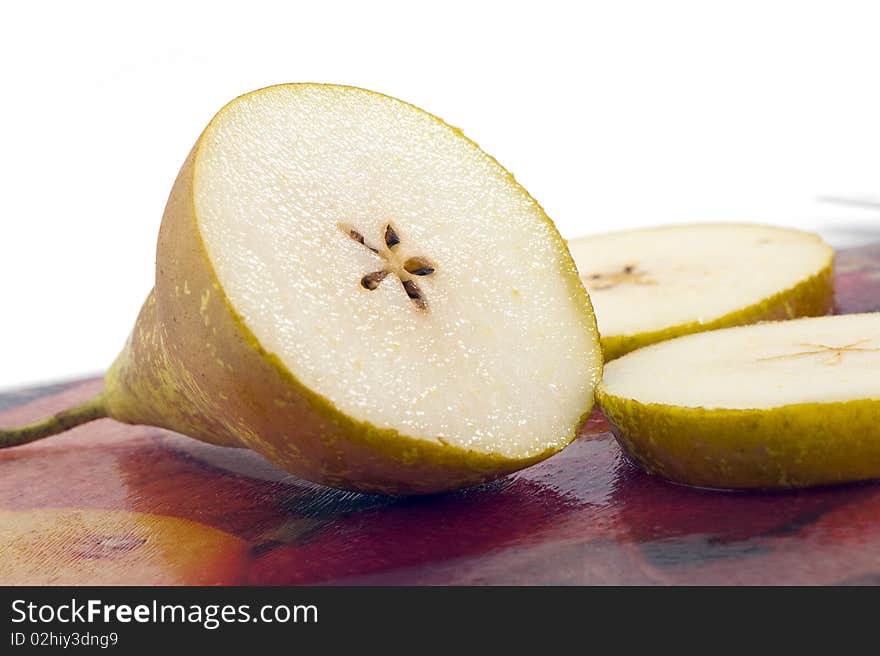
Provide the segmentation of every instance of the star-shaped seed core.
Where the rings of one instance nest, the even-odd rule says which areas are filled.
[[[359,231],[349,226],[340,225],[340,229],[352,239],[363,246],[383,260],[383,267],[363,276],[360,282],[363,287],[368,290],[375,290],[391,274],[396,275],[408,297],[419,310],[426,311],[428,307],[426,297],[413,277],[429,276],[435,272],[435,266],[427,259],[420,256],[410,257],[404,260],[398,253],[398,247],[402,241],[392,225],[388,223],[385,228],[383,238],[384,245],[380,248],[376,248],[366,242],[364,235]]]
[[[582,278],[586,286],[592,290],[602,290],[611,289],[622,284],[647,285],[657,285],[656,281],[649,278],[646,272],[638,270],[637,265],[635,263],[624,265],[621,270],[605,273],[599,273],[585,274]]]
[[[830,346],[822,344],[802,343],[797,345],[809,349],[811,349],[794,353],[761,358],[757,361],[767,361],[787,359],[813,355],[831,354],[830,358],[823,360],[823,364],[830,365],[838,365],[842,363],[844,353],[871,352],[875,352],[880,351],[880,348],[866,348],[861,346],[872,341],[872,338],[866,338],[840,347]]]

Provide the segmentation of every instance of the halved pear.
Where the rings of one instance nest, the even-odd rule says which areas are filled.
[[[692,224],[606,233],[573,240],[568,244],[595,308],[606,361],[643,346],[690,333],[758,322],[827,314],[833,306],[833,251],[817,234],[754,224]]]
[[[793,320],[706,332],[675,339],[634,351],[607,365],[597,398],[623,449],[646,471],[689,485],[722,488],[771,488],[800,487],[880,478],[880,312]]]
[[[591,408],[603,361],[592,309],[566,245],[542,209],[505,169],[456,129],[410,104],[358,88],[313,84],[291,84],[262,89],[235,99],[212,119],[183,165],[167,205],[159,237],[156,281],[125,348],[109,372],[104,393],[89,404],[32,427],[0,433],[7,445],[27,441],[106,414],[123,422],[162,426],[214,444],[249,447],[301,478],[337,487],[384,493],[428,493],[476,484],[539,461],[568,445]]]

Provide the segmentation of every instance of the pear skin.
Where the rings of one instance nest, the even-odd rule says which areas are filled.
[[[747,489],[796,488],[880,479],[880,400],[869,400],[791,405],[769,410],[687,408],[639,402],[609,395],[599,388],[599,402],[620,445],[631,459],[649,473],[692,486],[727,489]]]

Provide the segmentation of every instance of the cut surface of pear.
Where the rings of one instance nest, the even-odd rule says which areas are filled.
[[[827,314],[833,306],[833,250],[815,234],[790,229],[751,224],[691,224],[615,232],[570,240],[569,247],[593,302],[607,361],[651,343],[695,332],[758,322]]]
[[[414,106],[374,92],[334,85],[290,84],[259,90],[231,101],[208,125],[182,168],[168,201],[159,238],[156,282],[125,348],[108,374],[103,397],[81,412],[165,427],[218,445],[251,447],[290,472],[319,483],[370,492],[425,493],[473,485],[546,458],[569,443],[589,411],[603,363],[592,308],[565,243],[540,207],[505,169],[454,128]]]
[[[383,96],[336,87],[279,88],[244,98],[213,122],[204,138],[195,169],[194,200],[198,224],[219,282],[231,303],[264,349],[275,354],[296,379],[349,416],[417,438],[510,457],[532,455],[569,432],[587,404],[596,363],[588,315],[573,283],[563,278],[570,259],[541,210],[501,167],[459,134],[430,115]],[[579,391],[546,404],[556,389]]]
[[[800,487],[880,478],[880,323],[880,313],[798,319],[711,331],[678,338],[632,352],[608,364],[596,396],[623,449],[645,470],[685,484],[722,488]]]
[[[175,517],[118,510],[102,510],[78,508],[30,508],[26,510],[0,510],[0,585],[213,585],[238,583],[243,580],[249,556],[249,545],[245,540],[205,525]]]

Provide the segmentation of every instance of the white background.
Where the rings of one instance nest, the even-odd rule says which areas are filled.
[[[152,283],[155,240],[166,197],[181,162],[210,116],[232,97],[261,86],[288,81],[323,81],[358,85],[406,99],[459,126],[504,164],[546,208],[565,236],[670,221],[757,220],[821,230],[836,246],[872,238],[880,211],[816,202],[822,196],[876,197],[880,191],[880,12],[873,3],[739,2],[431,2],[156,2],[78,2],[5,3],[0,11],[0,303],[0,388],[104,370],[121,346]]]

